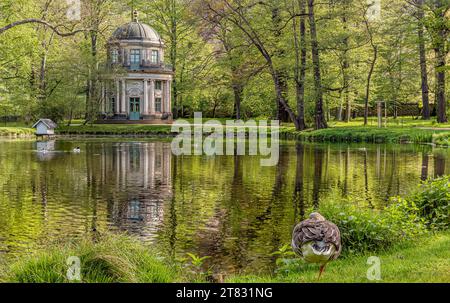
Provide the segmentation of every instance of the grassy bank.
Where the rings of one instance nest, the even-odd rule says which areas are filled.
[[[0,271],[0,282],[39,283],[45,282],[58,283],[72,282],[67,279],[67,259],[72,256],[78,256],[81,261],[81,282],[90,283],[103,283],[124,282],[147,283],[194,282],[206,281],[203,274],[185,270],[190,264],[183,266],[179,264],[172,264],[160,257],[157,253],[133,238],[122,235],[105,235],[97,242],[84,239],[81,243],[62,246],[18,260],[10,266],[4,266]],[[418,238],[414,241],[397,245],[388,251],[376,254],[370,253],[339,259],[329,264],[320,282],[376,282],[367,279],[366,274],[369,267],[366,260],[371,256],[380,257],[382,282],[450,282],[450,232],[438,232]],[[317,282],[318,266],[303,263],[301,259],[297,259],[285,266],[280,266],[274,274],[233,275],[226,278],[225,282],[286,282],[290,283],[307,282]]]
[[[132,282],[164,283],[176,280],[176,270],[165,263],[159,255],[135,239],[124,235],[105,234],[94,240],[86,238],[73,243],[55,244],[50,245],[48,250],[35,253],[34,255],[19,259],[11,265],[0,270],[0,281],[5,282],[34,283],[63,283],[72,282],[67,278],[68,264],[68,257],[75,256],[80,259],[81,277],[81,282],[93,283]]]
[[[349,126],[347,127],[333,127],[325,129],[299,132],[292,128],[283,128],[281,131],[281,137],[288,139],[303,140],[313,142],[356,142],[379,143],[406,143],[410,142],[415,143],[444,143],[444,141],[436,141],[434,138],[439,135],[443,134],[448,135],[450,132],[446,130],[434,129],[427,129],[412,127],[402,127],[380,128],[369,126],[365,127],[359,126]]]
[[[35,130],[31,128],[21,127],[0,127],[0,137],[30,137],[34,136],[35,132]]]
[[[379,143],[433,143],[441,145],[449,145],[450,131],[444,129],[434,128],[406,127],[399,127],[379,128],[372,126],[338,126],[320,130],[309,130],[301,132],[296,131],[294,127],[287,126],[280,127],[280,138],[290,140],[298,140],[314,142],[356,142]],[[79,125],[75,126],[62,126],[57,129],[57,134],[64,135],[93,135],[142,136],[174,136],[175,134],[171,132],[171,125],[166,125]]]
[[[61,126],[57,128],[56,133],[62,135],[135,135],[139,136],[146,135],[161,135],[168,136],[172,135],[171,132],[171,125],[124,125],[102,124],[98,124],[96,125],[87,125],[65,126]]]

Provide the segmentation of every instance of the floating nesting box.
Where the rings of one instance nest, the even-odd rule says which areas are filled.
[[[45,136],[49,137],[54,136],[55,132],[54,131],[57,126],[57,124],[50,119],[39,119],[33,126],[33,128],[36,128],[36,136],[41,136],[45,137]]]

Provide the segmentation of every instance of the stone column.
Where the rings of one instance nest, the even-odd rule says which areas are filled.
[[[167,111],[171,113],[172,111],[172,97],[171,93],[172,93],[171,87],[172,83],[172,80],[169,80],[168,83],[168,107]]]
[[[162,112],[168,112],[168,81],[164,81],[163,84],[164,85],[163,90],[163,99]]]
[[[121,109],[121,113],[126,113],[126,82],[124,78],[122,81],[122,92]]]
[[[155,80],[152,79],[150,83],[150,114],[154,114],[155,112]]]
[[[144,100],[143,105],[143,109],[142,111],[143,115],[148,115],[148,79],[144,79],[144,88],[143,86],[144,92],[143,96]]]
[[[120,81],[118,80],[116,80],[116,87],[115,106],[115,111],[114,113],[116,114],[120,113],[120,102],[121,98],[120,91]]]

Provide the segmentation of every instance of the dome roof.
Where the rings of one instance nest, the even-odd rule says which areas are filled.
[[[161,38],[157,32],[153,28],[148,25],[135,20],[135,21],[125,24],[116,29],[112,35],[111,40],[137,40],[162,44]]]

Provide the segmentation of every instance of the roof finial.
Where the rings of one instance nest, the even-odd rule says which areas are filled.
[[[138,22],[138,12],[139,11],[135,10],[133,12],[133,22]]]

